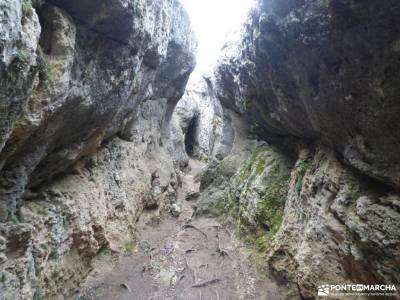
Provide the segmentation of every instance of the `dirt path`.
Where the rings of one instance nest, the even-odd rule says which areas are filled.
[[[274,299],[281,299],[277,288],[273,283],[261,278],[257,273],[249,254],[228,228],[220,223],[216,219],[203,217],[192,218],[193,211],[191,202],[184,200],[189,193],[199,191],[199,183],[195,182],[195,175],[199,173],[204,166],[201,162],[191,160],[191,173],[184,176],[182,186],[178,192],[178,203],[183,206],[182,213],[179,218],[163,217],[158,224],[151,223],[151,215],[145,215],[138,225],[138,245],[132,254],[121,259],[112,270],[108,267],[112,262],[106,263],[103,270],[97,270],[91,274],[85,284],[88,288],[83,299],[106,299],[165,300],[170,299],[195,300]]]

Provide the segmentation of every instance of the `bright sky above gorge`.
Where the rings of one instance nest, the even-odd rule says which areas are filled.
[[[213,64],[218,58],[221,49],[229,34],[239,29],[241,25],[246,19],[248,13],[253,4],[253,0],[181,0],[189,15],[196,35],[199,43],[196,73],[205,71],[208,65]]]

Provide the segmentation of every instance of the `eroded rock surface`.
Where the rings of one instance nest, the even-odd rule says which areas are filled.
[[[259,255],[258,264],[289,289],[289,299],[316,299],[318,285],[339,282],[374,284],[400,282],[398,275],[400,248],[399,232],[400,224],[398,204],[399,171],[398,142],[399,84],[395,69],[399,67],[398,37],[400,7],[398,3],[336,0],[326,1],[291,1],[259,0],[242,30],[241,40],[227,44],[212,81],[215,95],[221,103],[224,111],[234,111],[244,127],[246,139],[234,138],[235,142],[242,140],[248,145],[241,157],[232,152],[220,161],[213,161],[202,175],[202,191],[197,203],[199,214],[221,214],[237,227],[239,234]],[[249,138],[264,140],[252,145]],[[238,127],[232,126],[235,134]]]
[[[260,0],[243,29],[243,36],[240,43],[234,43],[226,47],[226,54],[218,67],[216,74],[217,79],[216,92],[225,105],[243,113],[260,136],[271,142],[280,142],[284,136],[293,136],[305,139],[324,139],[343,155],[348,163],[365,174],[396,187],[400,186],[400,163],[398,153],[400,135],[398,117],[400,110],[398,99],[400,83],[396,71],[399,67],[399,53],[400,3],[386,2],[384,6],[380,1],[315,0],[293,1]]]
[[[254,250],[256,267],[285,287],[285,293],[274,296],[289,299],[315,299],[319,284],[361,283],[370,284],[399,284],[400,231],[399,196],[400,179],[399,142],[399,104],[400,6],[396,1],[314,0],[259,0],[243,28],[240,40],[226,45],[222,58],[213,75],[208,74],[184,93],[194,62],[196,43],[186,14],[177,0],[110,0],[46,0],[3,0],[0,6],[0,299],[63,299],[72,295],[87,276],[100,253],[129,253],[134,247],[136,224],[143,211],[151,209],[151,222],[159,221],[163,211],[177,217],[170,224],[186,226],[178,231],[184,235],[189,227],[201,237],[201,229],[214,236],[202,253],[198,237],[180,240],[180,234],[170,235],[163,242],[173,245],[191,241],[179,254],[178,265],[170,264],[163,252],[178,248],[159,249],[159,261],[165,268],[150,274],[163,290],[145,286],[142,294],[160,296],[183,283],[182,290],[193,296],[186,288],[192,281],[176,276],[192,274],[183,268],[191,265],[184,258],[192,256],[203,262],[219,243],[220,223],[199,215],[224,215],[224,221],[236,225],[238,236]],[[189,154],[208,161],[207,169],[199,176],[189,178],[197,189],[180,195],[180,203],[175,203],[181,182],[180,170],[188,166]],[[224,251],[219,251],[215,267],[224,262]],[[233,274],[233,260],[226,268],[226,276]],[[157,247],[162,245],[158,231],[154,236]],[[243,297],[259,297],[255,289]],[[208,297],[214,297],[214,290],[205,289]],[[203,280],[214,278],[201,274]]]
[[[0,228],[0,299],[63,299],[73,293],[91,269],[92,259],[104,249],[120,252],[132,242],[135,223],[143,210],[172,211],[176,198],[176,189],[179,181],[171,154],[173,149],[169,139],[169,125],[173,109],[183,93],[190,74],[194,68],[196,43],[187,14],[177,0],[156,1],[32,1],[5,0],[1,3],[0,24]]]
[[[234,168],[229,162],[233,160],[237,161],[237,156],[228,156],[216,165],[210,165],[202,177],[202,192],[197,203],[197,214],[221,215],[230,223],[235,225],[238,235],[256,252],[258,266],[288,289],[288,299],[315,299],[318,286],[330,282],[342,282],[372,284],[389,282],[398,283],[399,251],[400,237],[399,233],[400,217],[398,207],[399,195],[394,191],[354,171],[347,166],[328,148],[320,146],[314,151],[309,148],[300,148],[297,162],[279,150],[264,145],[253,148],[239,167]]]
[[[182,95],[189,75],[194,67],[194,54],[196,45],[187,16],[178,1],[164,1],[153,3],[146,1],[113,1],[105,6],[98,1],[54,1],[35,3],[34,9],[28,1],[7,1],[2,4],[5,8],[2,22],[9,32],[2,30],[2,34],[8,34],[2,43],[1,86],[2,109],[1,162],[1,220],[7,220],[8,210],[14,211],[26,188],[36,188],[72,166],[75,162],[93,154],[102,141],[109,139],[119,133],[129,139],[129,128],[135,117],[140,103],[146,100],[168,98],[168,109],[164,119],[167,124],[175,104]]]
[[[314,154],[302,150],[292,174],[282,226],[277,235],[266,260],[268,265],[279,280],[293,282],[293,291],[298,289],[303,298],[315,298],[316,285],[326,282],[357,282],[366,284],[387,282],[398,284],[400,280],[397,270],[400,266],[398,259],[399,254],[400,234],[399,228],[400,218],[398,207],[399,195],[360,175],[347,167],[332,153],[324,147],[318,147]]]
[[[214,88],[209,78],[205,74],[204,77],[196,78],[192,78],[188,85],[184,95],[175,108],[172,120],[172,135],[175,154],[174,152],[175,159],[181,167],[187,166],[189,160],[189,156],[204,160],[215,157],[221,158],[231,150],[231,146],[233,139],[233,135],[230,136],[230,140],[226,142],[225,149],[222,145],[221,138],[229,139],[228,130],[231,130],[230,121],[224,113],[219,100],[214,96]]]

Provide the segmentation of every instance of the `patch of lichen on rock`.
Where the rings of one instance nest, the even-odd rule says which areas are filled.
[[[311,167],[312,163],[310,158],[306,158],[299,163],[298,168],[298,175],[296,183],[296,190],[298,195],[300,195],[303,185],[303,180],[306,173],[309,168]]]
[[[256,217],[259,224],[264,227],[268,229],[268,233],[273,235],[277,232],[280,227],[282,220],[283,212],[287,197],[289,179],[289,175],[280,173],[277,165],[274,169],[269,175],[269,181],[264,194],[258,208]]]
[[[63,65],[62,61],[55,59],[49,60],[45,55],[40,52],[38,56],[37,64],[38,74],[38,83],[33,89],[31,94],[30,103],[34,102],[35,100],[39,100],[45,97],[49,97],[52,94],[54,87],[57,83],[62,75]],[[30,107],[31,109],[34,107]]]
[[[249,245],[254,246],[254,249],[260,254],[265,254],[269,249],[272,242],[282,223],[285,204],[287,199],[289,176],[286,174],[280,174],[278,166],[275,166],[273,170],[268,175],[268,182],[263,191],[258,196],[260,199],[255,212],[255,218],[256,224],[249,224],[242,215],[240,225],[240,231]]]
[[[31,126],[31,122],[26,113],[22,112],[21,116],[14,122],[12,131],[10,136],[1,154],[0,155],[0,159],[4,160],[12,156],[16,152],[18,148],[21,144],[30,135],[31,131],[30,126]]]
[[[36,84],[33,88],[30,94],[29,99],[26,104],[17,120],[13,124],[13,128],[10,136],[7,142],[5,149],[1,155],[0,154],[1,159],[6,159],[13,155],[17,150],[30,136],[38,119],[38,114],[32,114],[36,111],[40,111],[43,117],[46,111],[45,107],[49,104],[51,97],[54,93],[55,87],[62,74],[62,62],[57,60],[49,61],[45,58],[43,54],[39,53],[36,67],[38,76],[38,80]]]
[[[294,163],[283,154],[268,146],[256,147],[235,173],[225,172],[229,165],[222,162],[209,166],[209,171],[202,174],[202,195],[207,201],[199,207],[196,213],[217,216],[221,216],[225,222],[234,227],[238,236],[249,248],[261,273],[265,273],[265,259],[270,249],[275,237],[281,226],[289,187],[290,174]]]
[[[254,251],[256,262],[262,272],[264,264],[263,261],[270,248],[275,236],[282,224],[283,216],[289,185],[291,165],[287,158],[268,146],[263,146],[255,149],[236,174],[232,178],[228,187],[220,200],[213,203],[213,211],[218,211],[230,224],[234,225],[240,238]]]
[[[46,112],[45,107],[49,104],[51,97],[54,93],[54,89],[62,74],[62,62],[58,60],[54,59],[51,61],[45,57],[44,53],[38,52],[37,61],[34,72],[37,76],[37,81],[30,93],[28,100],[19,116],[13,124],[13,128],[10,137],[7,142],[5,149],[1,155],[1,159],[5,159],[13,155],[18,148],[30,137],[35,125],[34,123],[38,121],[38,113],[34,114],[32,113],[40,111],[42,115]],[[23,62],[28,60],[28,55],[25,50],[20,52],[24,54],[19,54],[19,60]]]
[[[258,269],[262,272],[266,271],[264,262],[276,234],[281,227],[289,186],[291,164],[286,158],[269,147],[266,146],[255,149],[240,171],[238,176],[232,179],[231,194],[231,202],[229,211],[232,218],[236,218],[236,225],[238,233],[242,240],[252,249]],[[248,201],[253,201],[253,203],[248,203]],[[236,198],[234,195],[240,195]]]
[[[32,4],[30,0],[22,0],[21,3],[21,9],[23,17],[30,17],[32,14]]]
[[[261,174],[264,170],[266,161],[264,155],[267,152],[271,149],[267,146],[263,146],[255,149],[252,153],[250,157],[246,160],[244,164],[239,170],[238,175],[233,178],[233,182],[241,182],[245,181],[252,175],[261,175]],[[252,173],[255,168],[255,174]]]

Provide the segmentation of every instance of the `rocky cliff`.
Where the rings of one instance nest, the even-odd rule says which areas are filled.
[[[343,1],[339,0],[317,1],[266,1],[259,1],[244,29],[244,36],[240,44],[233,44],[226,52],[230,52],[221,63],[217,72],[217,80],[221,86],[219,97],[226,104],[245,114],[260,136],[271,142],[289,136],[312,140],[320,139],[332,145],[345,159],[347,163],[364,173],[394,187],[399,187],[399,164],[397,152],[399,140],[398,119],[399,107],[397,99],[399,92],[397,70],[399,66],[399,4],[391,1],[384,5],[378,1]]]
[[[261,268],[290,290],[289,298],[314,299],[319,285],[341,283],[399,283],[400,226],[399,193],[399,109],[399,51],[400,7],[397,2],[332,0],[328,1],[308,0],[259,0],[242,30],[241,41],[227,44],[212,81],[214,94],[221,102],[224,110],[242,120],[245,126],[235,127],[234,132],[245,131],[234,138],[234,144],[245,144],[241,155],[233,152],[221,161],[212,163],[202,177],[202,193],[198,205],[198,213],[223,214],[237,225],[238,233],[256,250]],[[268,144],[258,144],[254,140],[255,136]]]
[[[195,64],[196,43],[187,14],[177,0],[153,1],[136,1],[114,0],[105,2],[96,0],[72,1],[55,0],[51,1],[5,0],[0,3],[0,233],[0,293],[2,299],[62,298],[71,294],[91,268],[91,261],[104,247],[113,251],[122,251],[132,243],[135,222],[144,208],[171,209],[178,180],[170,153],[172,145],[169,141],[169,124],[174,106],[183,94],[186,84]]]
[[[296,299],[316,299],[318,284],[400,284],[400,208],[399,113],[400,21],[400,4],[395,1],[358,0],[258,0],[242,30],[240,39],[225,46],[222,57],[214,73],[187,84],[195,63],[196,42],[187,15],[177,0],[69,0],[2,0],[0,7],[0,299],[62,299],[70,297],[103,254],[130,252],[133,247],[137,220],[146,209],[156,218],[163,212],[180,213],[175,200],[180,181],[180,170],[187,169],[189,156],[207,160],[209,165],[199,178],[201,191],[190,196],[196,199],[193,214],[220,215],[237,229],[237,234],[253,251],[259,270],[285,288],[281,298]]]

